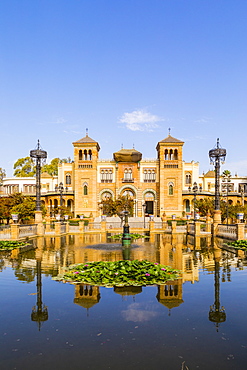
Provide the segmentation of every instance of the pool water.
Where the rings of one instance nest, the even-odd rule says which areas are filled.
[[[220,243],[209,240],[195,241],[182,236],[158,235],[149,239],[140,239],[124,251],[120,243],[112,242],[101,235],[70,236],[49,238],[40,238],[29,241],[34,247],[28,251],[0,252],[0,314],[1,324],[0,369],[36,369],[106,369],[123,370],[156,369],[175,370],[210,369],[239,370],[246,369],[247,351],[247,317],[246,312],[247,294],[247,258],[243,252],[231,253],[219,248]],[[89,261],[115,261],[121,259],[146,259],[151,261],[169,265],[182,271],[182,278],[160,286],[117,288],[108,288],[58,282],[51,279],[71,264]]]

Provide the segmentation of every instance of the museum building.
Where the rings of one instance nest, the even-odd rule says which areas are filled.
[[[96,217],[102,215],[102,209],[99,204],[103,199],[110,198],[114,200],[121,196],[129,195],[134,201],[134,216],[141,217],[145,214],[157,216],[161,216],[165,213],[169,217],[173,215],[180,217],[193,212],[194,195],[192,191],[193,185],[196,181],[198,188],[197,199],[214,196],[215,187],[215,174],[212,170],[199,176],[199,163],[194,161],[188,162],[183,161],[183,148],[184,142],[169,135],[164,139],[158,142],[156,146],[157,154],[157,159],[143,159],[141,153],[135,149],[122,149],[114,153],[111,160],[99,159],[100,144],[87,135],[81,139],[73,142],[74,156],[72,163],[60,163],[58,167],[58,176],[52,176],[46,173],[41,173],[41,198],[47,210],[47,215],[54,215],[56,209],[62,204],[67,207],[75,217],[83,215]],[[28,195],[35,196],[35,177],[13,177],[4,179],[0,195],[5,196],[18,192]],[[228,200],[229,204],[245,204],[245,196],[247,192],[247,177],[240,177],[236,174],[230,178]],[[224,184],[220,178],[222,193]]]

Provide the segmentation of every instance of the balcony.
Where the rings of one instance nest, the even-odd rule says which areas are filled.
[[[131,179],[123,178],[122,181],[124,183],[134,183],[134,179],[132,177]]]

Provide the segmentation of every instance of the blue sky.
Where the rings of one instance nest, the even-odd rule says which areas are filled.
[[[247,94],[247,1],[243,0],[0,0],[0,125],[1,129],[0,166],[6,169],[8,176],[12,176],[14,162],[19,158],[27,156],[40,139],[42,148],[48,152],[49,160],[55,157],[73,157],[73,147],[72,142],[84,137],[88,127],[89,136],[98,141],[101,147],[100,158],[112,158],[112,153],[120,149],[134,147],[143,153],[143,158],[156,158],[156,143],[165,138],[171,127],[171,135],[184,141],[184,161],[200,161],[200,172],[210,170],[208,151],[214,147],[219,136],[222,147],[227,149],[226,163],[222,169],[228,169],[241,175],[247,175],[246,136],[247,108],[246,100]]]

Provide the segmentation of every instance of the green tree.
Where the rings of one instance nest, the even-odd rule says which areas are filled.
[[[21,202],[13,207],[12,206],[11,213],[18,213],[19,217],[19,220],[29,220],[34,218],[36,208],[36,204],[34,199],[30,197],[26,196],[28,197],[23,197],[22,202]]]
[[[1,197],[0,200],[0,218],[1,220],[6,219],[8,223],[11,218],[11,214],[16,213],[18,213],[19,217],[19,221],[29,220],[34,218],[36,207],[36,205],[35,198],[29,197],[30,196],[25,196],[20,193],[16,193],[7,197]],[[42,203],[41,207],[43,215],[45,215],[46,214],[46,210],[43,204]]]
[[[197,208],[199,212],[202,217],[207,215],[209,212],[212,217],[214,210],[214,199],[212,198],[203,198],[205,199],[196,200],[195,204],[196,210]]]
[[[50,175],[53,176],[57,176],[58,174],[58,165],[61,163],[71,163],[71,159],[69,157],[67,158],[62,158],[64,159],[56,158],[52,159],[50,163],[43,166],[41,170],[42,172],[46,172]]]
[[[19,177],[32,177],[34,176],[36,172],[35,163],[33,159],[27,156],[28,157],[18,159],[14,164],[14,176]]]
[[[55,158],[51,160],[50,164],[47,164],[43,166],[41,170],[42,172],[46,172],[50,175],[53,176],[57,176],[58,174],[58,164],[60,163],[60,159],[59,158]]]
[[[0,168],[0,185],[2,185],[3,179],[6,175],[6,171],[1,167]]]
[[[102,207],[102,211],[104,215],[106,215],[110,217],[114,215],[121,215],[122,211],[127,210],[129,211],[129,215],[132,216],[133,214],[134,203],[133,199],[127,196],[119,196],[115,201],[111,198],[108,198],[101,201],[99,205]]]

